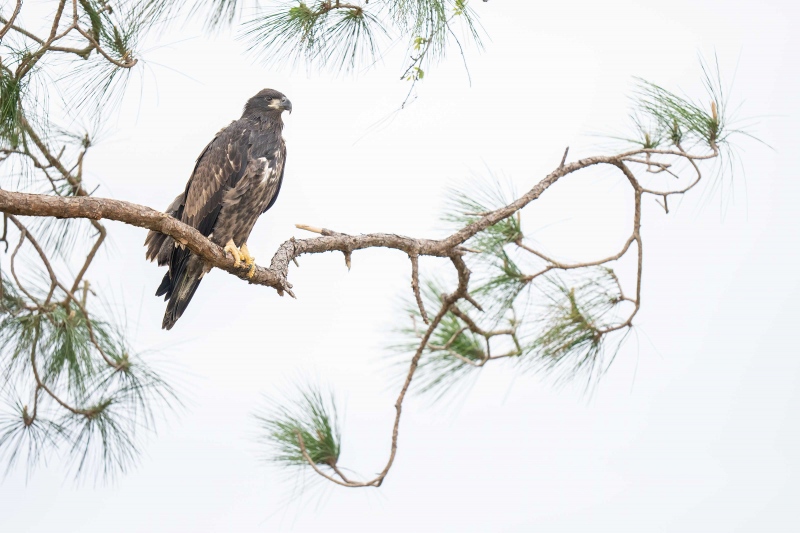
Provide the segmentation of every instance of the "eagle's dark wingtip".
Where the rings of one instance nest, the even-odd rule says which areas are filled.
[[[169,303],[162,322],[162,329],[167,330],[171,330],[182,314],[182,312],[188,304],[188,301],[184,302],[176,302],[172,299]],[[177,306],[173,305],[177,303]]]
[[[168,271],[164,277],[155,294],[158,297],[163,295],[167,301],[170,297],[172,292],[172,288],[171,279]]]
[[[162,322],[162,329],[166,330],[170,330],[175,324],[180,317],[180,316],[176,311],[173,301],[170,301],[165,312]]]
[[[171,330],[174,325],[177,321],[177,317],[173,317],[166,314],[162,322],[162,329],[167,330]]]

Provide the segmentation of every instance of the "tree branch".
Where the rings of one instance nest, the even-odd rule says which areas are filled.
[[[484,359],[473,361],[454,355],[472,366],[482,366],[488,361],[522,354],[513,322],[511,329],[491,331],[483,329],[455,305],[461,299],[481,309],[468,293],[470,272],[462,256],[470,251],[462,245],[472,237],[518,212],[535,200],[562,177],[597,164],[612,165],[624,174],[634,190],[635,211],[632,234],[618,253],[603,260],[572,264],[561,263],[524,245],[521,238],[515,243],[549,263],[548,268],[570,269],[598,265],[621,258],[635,241],[638,248],[636,294],[634,299],[622,298],[633,303],[635,307],[625,321],[598,331],[603,334],[630,326],[640,307],[642,279],[641,197],[650,190],[644,189],[624,162],[642,154],[684,157],[697,169],[693,160],[711,158],[716,154],[696,156],[683,151],[638,149],[611,156],[589,157],[567,164],[564,157],[559,166],[522,196],[505,206],[480,214],[477,220],[442,239],[427,239],[380,233],[350,235],[323,228],[301,225],[296,226],[320,235],[309,239],[290,239],[281,244],[273,256],[268,268],[257,266],[252,277],[248,277],[248,267],[235,267],[235,260],[195,229],[162,212],[126,201],[88,196],[77,179],[64,169],[37,137],[30,136],[50,164],[57,168],[73,186],[76,196],[66,197],[24,193],[0,190],[0,211],[13,215],[67,218],[84,218],[94,221],[108,219],[156,231],[171,237],[210,264],[251,283],[275,288],[281,296],[285,291],[294,296],[288,278],[289,264],[301,255],[335,251],[343,253],[347,259],[356,250],[378,247],[394,249],[408,255],[412,263],[412,289],[423,317],[427,318],[419,291],[418,257],[423,256],[449,258],[458,275],[458,286],[453,292],[442,297],[441,306],[421,333],[404,382],[395,403],[396,412],[391,436],[389,456],[383,470],[372,479],[365,481],[351,481],[337,472],[341,479],[330,476],[313,463],[300,437],[299,442],[303,456],[317,474],[337,484],[349,487],[379,487],[394,463],[397,451],[402,407],[425,349],[452,349],[430,345],[430,340],[446,315],[451,311],[465,323],[470,330],[486,338],[487,351]],[[518,349],[494,356],[490,354],[489,338],[497,335],[510,335]],[[90,253],[90,257],[99,245],[99,241]],[[75,283],[82,277],[84,268]]]
[[[17,0],[15,8],[12,14],[8,20],[0,18],[0,23],[3,23],[4,25],[0,30],[0,41],[10,29],[14,27],[13,24],[19,13],[21,9],[22,5],[22,0]]]

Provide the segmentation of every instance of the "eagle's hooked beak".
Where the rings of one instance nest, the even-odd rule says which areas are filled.
[[[291,114],[292,110],[292,105],[290,101],[284,96],[281,100],[280,104],[283,109],[287,111]]]

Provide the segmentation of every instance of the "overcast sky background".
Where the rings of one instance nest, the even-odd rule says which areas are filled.
[[[567,145],[572,159],[606,151],[594,133],[624,131],[634,75],[703,98],[698,55],[718,56],[724,77],[736,76],[732,103],[744,102],[739,115],[761,117],[755,132],[776,151],[742,140],[740,156],[745,169],[718,189],[703,185],[665,215],[651,197],[644,204],[645,267],[642,310],[635,331],[592,397],[502,365],[489,365],[468,392],[441,406],[416,396],[404,408],[396,463],[381,489],[350,489],[309,483],[301,495],[295,477],[261,462],[251,413],[263,399],[308,378],[333,387],[345,407],[342,464],[367,477],[383,468],[388,453],[399,371],[388,366],[385,349],[392,327],[403,318],[398,301],[409,292],[409,259],[391,250],[356,252],[349,273],[340,254],[304,257],[289,275],[299,299],[279,298],[272,289],[252,287],[222,272],[208,275],[181,321],[169,333],[159,329],[165,303],[152,296],[164,272],[144,261],[144,230],[109,222],[111,240],[89,275],[112,303],[113,312],[128,321],[132,342],[168,372],[188,399],[188,408],[147,441],[140,466],[110,485],[74,484],[54,462],[28,478],[18,469],[0,484],[0,532],[15,532],[426,531],[670,532],[799,531],[800,383],[798,252],[800,36],[794,27],[800,12],[791,2],[678,1],[647,6],[640,2],[473,2],[489,37],[484,53],[468,53],[471,87],[457,53],[428,72],[413,104],[393,115],[409,87],[398,79],[404,63],[402,42],[373,70],[348,77],[261,66],[245,53],[245,44],[224,33],[209,39],[193,24],[153,39],[118,115],[114,115],[86,163],[87,182],[101,184],[97,193],[163,209],[184,186],[199,152],[220,128],[239,116],[244,102],[264,86],[279,89],[293,101],[294,113],[286,118],[288,160],[281,198],[250,235],[249,249],[265,265],[279,244],[291,236],[308,237],[293,225],[303,223],[354,233],[380,231],[417,236],[441,235],[439,216],[446,186],[463,187],[491,171],[510,180],[525,192],[557,165]],[[526,210],[524,224],[549,251],[571,261],[610,255],[627,236],[631,211],[624,183],[609,170],[595,169],[561,181]],[[425,274],[448,268],[446,262],[425,261]]]

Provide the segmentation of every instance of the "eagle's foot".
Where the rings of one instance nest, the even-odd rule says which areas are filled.
[[[255,266],[255,258],[249,254],[249,250],[246,244],[244,242],[239,250],[245,265],[249,267],[249,270],[247,276],[248,278],[252,278],[254,276],[256,267]]]
[[[234,267],[239,267],[241,264],[243,256],[239,248],[235,244],[231,238],[226,244],[222,251],[230,254],[234,259],[235,261]]]
[[[248,248],[245,242],[239,249],[239,251],[242,259],[245,263],[246,266],[254,265],[255,261],[255,257],[251,256]]]

